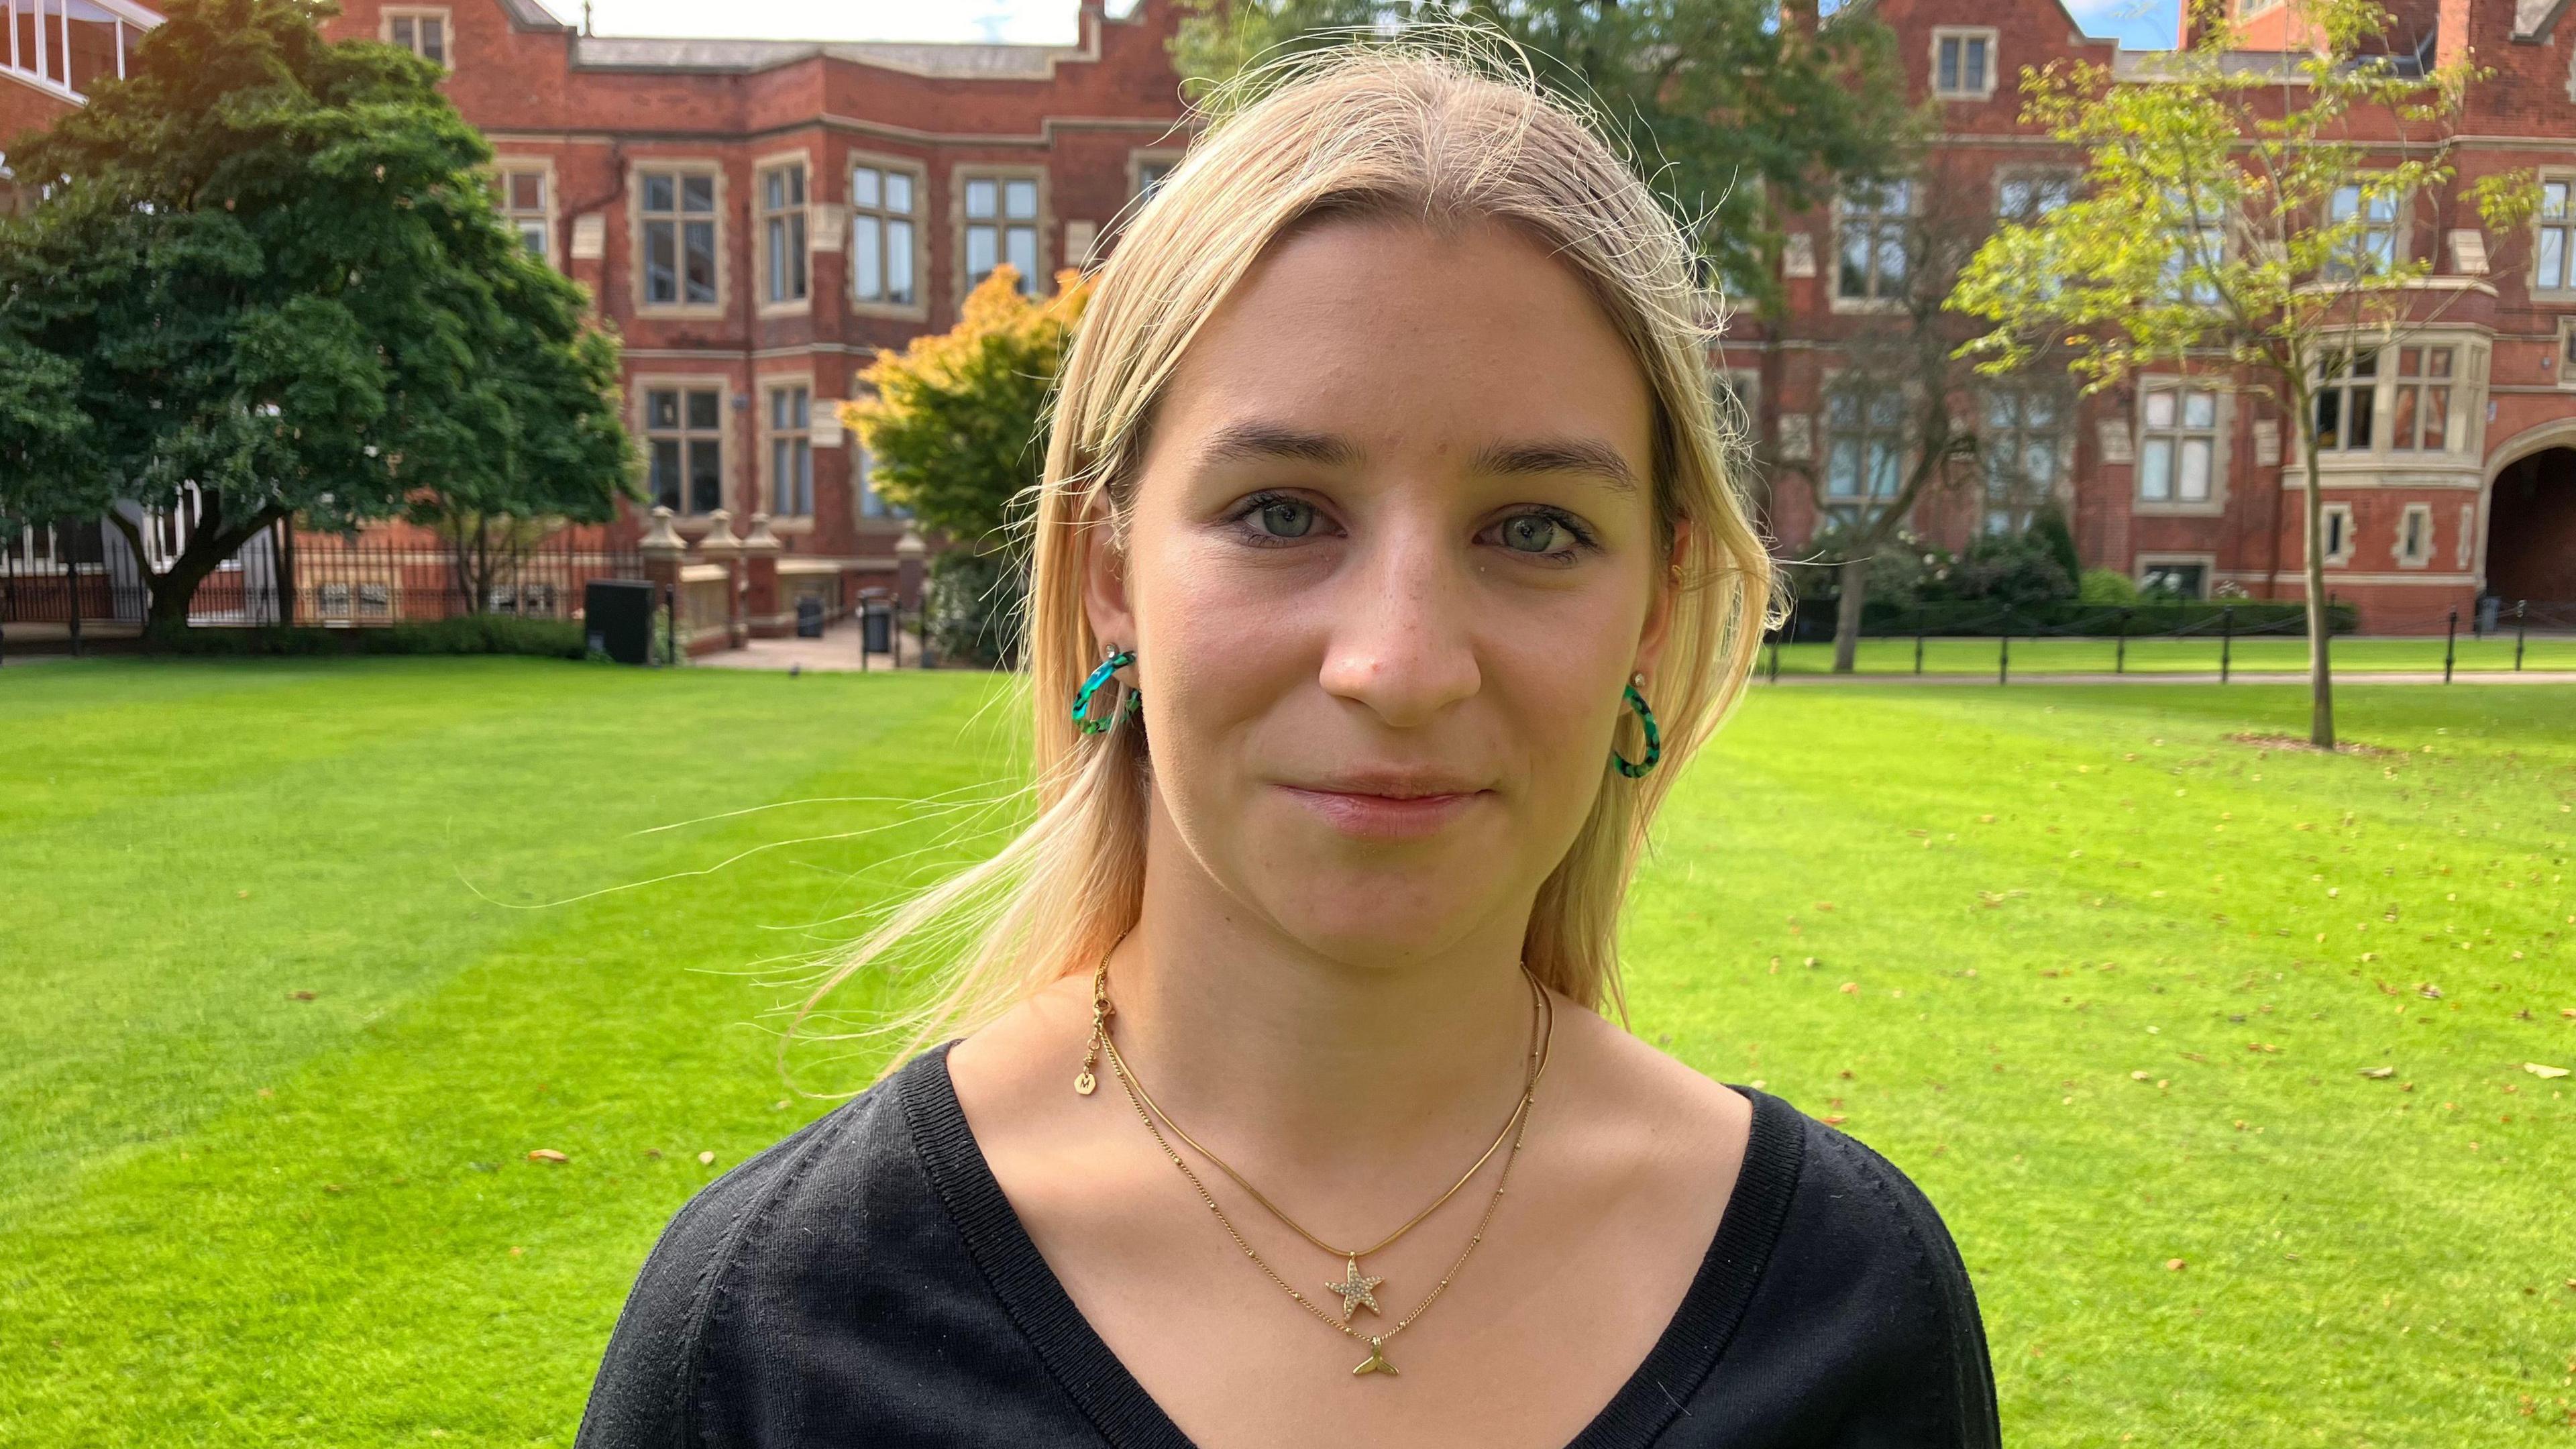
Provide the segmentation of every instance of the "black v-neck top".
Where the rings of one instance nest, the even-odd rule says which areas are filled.
[[[650,1254],[617,1322],[582,1422],[575,1449],[819,1449],[981,1445],[1186,1449],[1191,1443],[1106,1346],[1038,1252],[975,1143],[946,1067],[952,1039],[717,1180],[682,1207]],[[1736,1085],[1755,1107],[1747,1156],[1712,1243],[1673,1318],[1642,1364],[1567,1449],[1752,1449],[1756,1446],[1988,1449],[2000,1442],[1991,1369],[1975,1298],[1952,1239],[1926,1197],[1878,1153],[1765,1092]]]

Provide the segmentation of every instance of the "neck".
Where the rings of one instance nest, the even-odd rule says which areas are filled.
[[[1518,962],[1523,923],[1518,920],[1400,960],[1362,958],[1294,938],[1228,910],[1195,911],[1176,901],[1159,910],[1149,882],[1145,912],[1109,958],[1110,1027],[1121,1055],[1164,1113],[1259,1185],[1310,1183],[1327,1199],[1409,1193],[1450,1180],[1501,1130],[1525,1087],[1535,1004]],[[1119,1091],[1106,1063],[1099,1070],[1105,1090]]]

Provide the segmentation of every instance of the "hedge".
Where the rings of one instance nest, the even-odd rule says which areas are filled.
[[[207,657],[373,655],[525,655],[580,660],[587,656],[586,632],[580,621],[475,615],[430,622],[347,628],[293,627],[197,628],[148,634],[142,643],[152,653]]]

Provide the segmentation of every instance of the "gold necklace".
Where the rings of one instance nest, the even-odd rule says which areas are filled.
[[[1355,1253],[1333,1248],[1305,1230],[1214,1154],[1190,1137],[1155,1106],[1117,1050],[1105,1024],[1113,1011],[1105,995],[1106,954],[1095,974],[1094,1033],[1076,1089],[1088,1095],[1095,1052],[1105,1052],[1139,1116],[1167,1156],[1191,1184],[1240,1249],[1311,1316],[1351,1338],[1367,1341],[1371,1355],[1351,1371],[1355,1375],[1399,1373],[1384,1355],[1383,1343],[1411,1325],[1443,1292],[1480,1242],[1501,1200],[1523,1140],[1536,1085],[1552,1048],[1553,1002],[1524,964],[1523,973],[1534,991],[1533,1066],[1520,1099],[1505,1126],[1512,1148],[1492,1194],[1465,1248],[1436,1285],[1414,1309],[1382,1334],[1366,1335],[1350,1325],[1349,1316],[1361,1303],[1379,1313],[1372,1290],[1385,1280],[1360,1274]],[[1347,1259],[1344,1281],[1325,1286],[1343,1297],[1343,1319],[1330,1317],[1262,1260],[1156,1125],[1157,1117],[1217,1165],[1275,1215],[1316,1245]],[[1389,1244],[1453,1195],[1493,1153],[1490,1146],[1474,1167],[1435,1202],[1376,1246]]]

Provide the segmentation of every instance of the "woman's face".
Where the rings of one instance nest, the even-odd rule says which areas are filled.
[[[1339,219],[1301,230],[1274,246],[1193,340],[1156,413],[1124,559],[1092,550],[1088,603],[1097,634],[1135,652],[1155,784],[1159,851],[1172,833],[1215,888],[1288,935],[1334,955],[1417,957],[1476,935],[1517,930],[1596,800],[1631,670],[1644,670],[1649,704],[1671,596],[1653,536],[1650,392],[1638,365],[1574,276],[1518,232],[1487,224],[1446,240],[1414,224]]]

